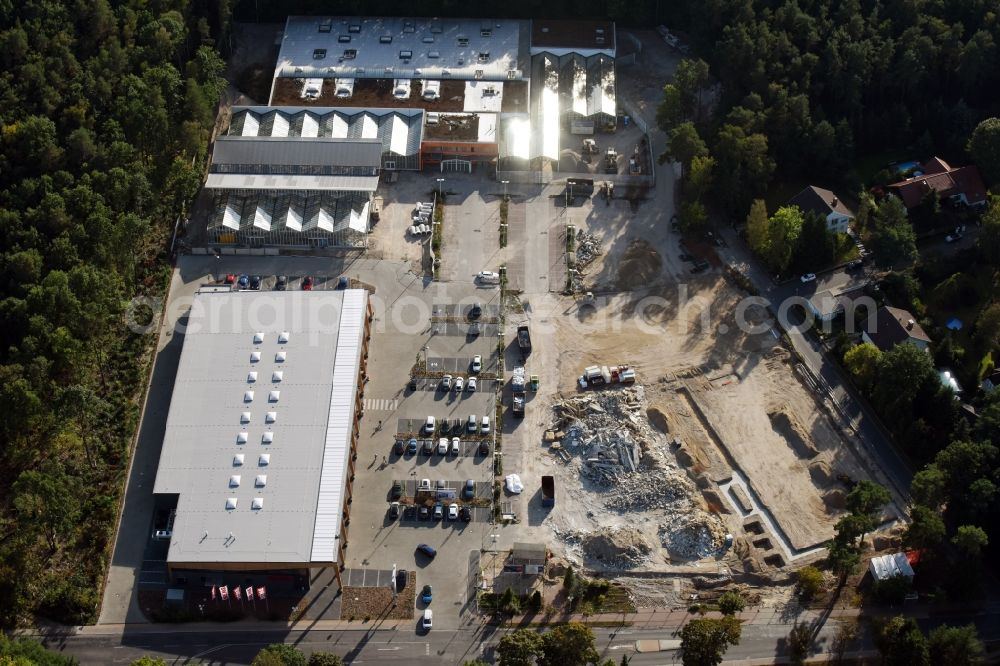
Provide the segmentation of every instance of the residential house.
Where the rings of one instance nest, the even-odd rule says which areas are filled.
[[[936,191],[943,202],[950,202],[954,205],[964,205],[978,207],[985,206],[987,191],[977,167],[972,165],[955,168],[940,158],[934,157],[921,165],[911,178],[887,186],[890,192],[900,197],[906,208],[911,209],[919,205],[926,194],[932,190]]]
[[[846,233],[850,222],[855,217],[853,212],[831,191],[814,186],[808,186],[788,201],[788,206],[796,206],[803,212],[816,212],[826,220],[828,230],[832,233]]]
[[[863,341],[874,345],[884,352],[888,352],[898,344],[904,343],[911,344],[921,350],[927,350],[930,339],[911,313],[905,310],[884,306],[878,309],[874,322],[867,320],[862,336]]]

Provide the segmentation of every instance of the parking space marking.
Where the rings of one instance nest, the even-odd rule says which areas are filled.
[[[398,407],[398,400],[394,399],[364,399],[364,409],[367,411],[395,411]]]

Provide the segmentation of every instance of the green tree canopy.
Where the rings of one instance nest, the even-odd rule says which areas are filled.
[[[875,382],[882,353],[876,346],[870,343],[862,343],[851,348],[844,354],[844,363],[856,383],[866,392],[871,390]]]
[[[681,163],[685,171],[689,170],[694,157],[704,157],[708,155],[708,147],[700,136],[696,127],[692,122],[686,121],[673,128],[669,133],[667,147],[659,159],[661,163],[668,161],[675,161]]]
[[[875,638],[875,643],[883,658],[883,663],[887,666],[930,666],[927,641],[913,619],[908,617],[898,616],[885,620],[877,630]]]
[[[710,618],[699,618],[691,620],[681,628],[681,656],[683,666],[716,666],[722,662],[725,653],[729,646],[739,644],[741,633],[741,625],[734,616],[727,616],[720,619]]]
[[[974,625],[970,624],[958,627],[946,625],[936,627],[930,631],[928,638],[928,646],[931,664],[946,664],[950,666],[977,666],[983,663],[984,646],[979,639]]]
[[[303,653],[295,647],[285,644],[271,644],[260,650],[252,662],[252,666],[306,666],[307,662]]]
[[[599,657],[595,644],[595,639],[592,631],[588,626],[578,623],[572,622],[554,628],[544,634],[541,653],[538,658],[538,666],[584,666],[596,663]]]
[[[526,629],[518,629],[503,636],[497,646],[498,662],[500,666],[532,666],[536,657],[542,652],[543,638],[539,633]]]
[[[307,666],[344,666],[344,663],[340,656],[332,653],[321,651],[317,651],[310,654],[307,664]]]
[[[764,259],[770,268],[779,273],[783,273],[788,269],[802,229],[803,217],[799,208],[794,206],[779,208],[769,220],[767,230],[767,239]]]
[[[973,558],[977,558],[981,553],[982,549],[988,545],[989,541],[988,535],[982,528],[972,525],[960,525],[952,539],[952,543],[964,554],[968,557]]]
[[[988,186],[1000,181],[1000,118],[993,117],[984,120],[976,127],[969,140],[968,150],[975,163],[979,168]]]

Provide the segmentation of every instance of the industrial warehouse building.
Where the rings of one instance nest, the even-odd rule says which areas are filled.
[[[371,316],[367,294],[364,290],[273,292],[262,302],[259,293],[211,289],[195,295],[178,367],[153,491],[159,505],[172,506],[174,514],[167,561],[171,575],[201,575],[206,585],[294,576],[307,582],[311,568],[334,567],[338,578],[344,560]]]

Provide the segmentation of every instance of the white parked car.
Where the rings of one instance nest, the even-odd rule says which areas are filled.
[[[423,428],[425,433],[429,434],[433,434],[436,427],[436,420],[434,416],[427,416]]]
[[[482,271],[477,274],[476,278],[480,284],[500,284],[500,276],[498,273],[490,271]]]
[[[816,275],[813,273],[806,273],[800,277],[801,283],[806,283],[811,282],[816,280]]]
[[[490,416],[483,416],[481,423],[481,430],[482,434],[489,434],[491,430],[490,421]]]
[[[466,386],[466,391],[471,392],[475,392],[477,389],[477,377],[469,377]]]
[[[454,381],[454,388],[456,392],[461,392],[464,387],[464,378],[461,376],[457,376]]]
[[[452,385],[452,375],[446,373],[442,378],[440,386],[441,390],[450,390]]]
[[[505,486],[509,493],[519,494],[523,491],[524,487],[518,475],[516,474],[510,474],[505,477]]]
[[[422,628],[426,631],[431,631],[433,624],[433,611],[428,608],[423,611]]]
[[[447,455],[449,448],[449,442],[447,437],[440,437],[438,445],[438,455]]]
[[[458,518],[459,508],[457,503],[451,503],[448,508],[448,520],[457,520]]]
[[[461,441],[459,437],[453,437],[451,445],[451,453],[456,456],[460,454],[461,448]]]
[[[408,233],[411,235],[418,235],[420,232],[419,228],[417,225],[413,225],[408,228]]]
[[[473,358],[471,365],[471,372],[477,373],[482,370],[482,356],[477,354]]]

